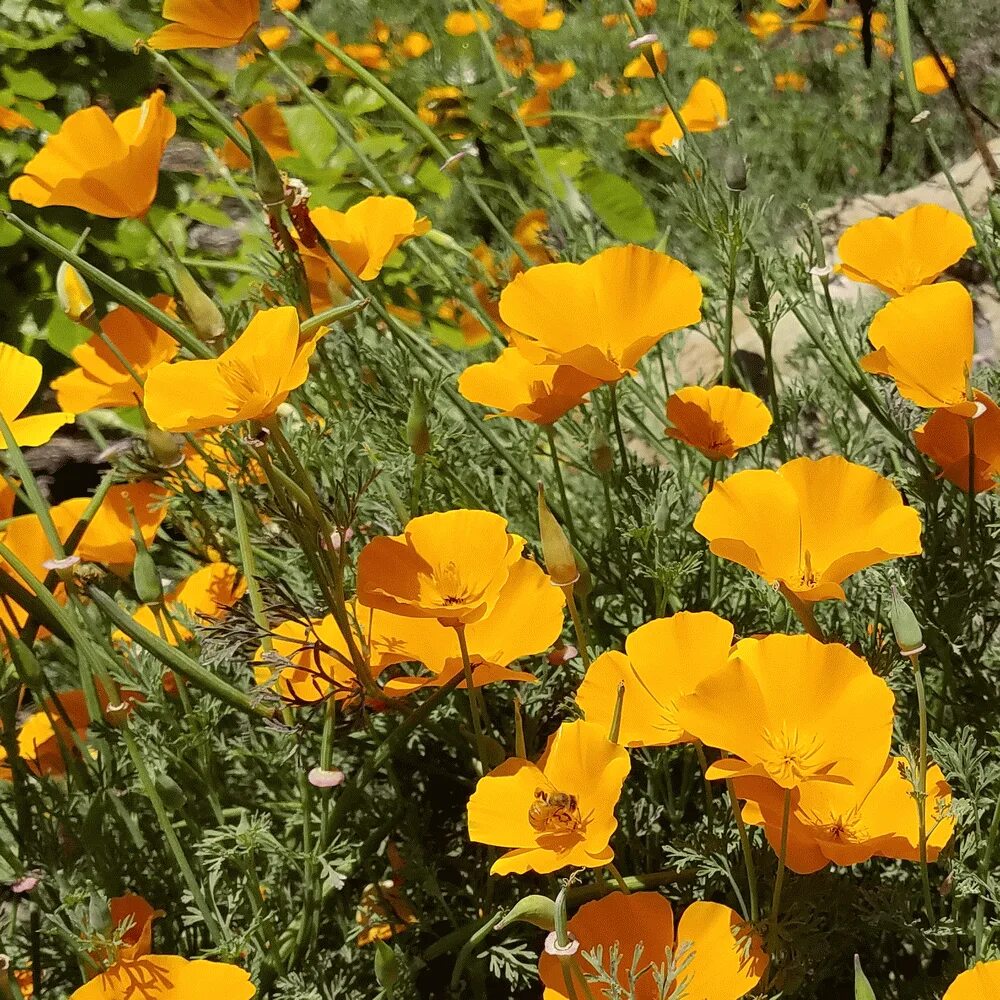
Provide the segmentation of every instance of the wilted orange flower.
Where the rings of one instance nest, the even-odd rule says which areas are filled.
[[[983,1000],[1000,994],[1000,959],[988,962],[979,962],[970,969],[960,974],[949,987],[942,1000]]]
[[[941,468],[941,475],[964,491],[969,490],[969,467],[970,435],[969,418],[945,408],[937,409],[928,422],[914,430],[914,439],[918,449]],[[973,471],[973,488],[976,494],[996,488],[1000,469],[1000,408],[983,392],[975,390],[974,401],[982,410],[972,423],[974,464]]]
[[[550,31],[558,30],[564,22],[565,12],[557,8],[546,12],[547,0],[497,0],[503,15],[526,29],[536,29]]]
[[[452,11],[446,16],[443,27],[446,33],[453,36],[462,37],[477,33],[478,30],[488,31],[491,25],[489,17],[484,13],[479,11],[472,13],[465,11]]]
[[[576,75],[576,67],[574,61],[570,59],[555,62],[539,63],[531,71],[531,76],[537,87],[541,90],[554,91],[562,86]]]
[[[964,286],[954,281],[921,287],[890,301],[876,314],[869,328],[868,339],[876,350],[860,359],[861,367],[867,372],[893,378],[900,394],[918,406],[935,409],[946,407],[964,415],[975,413],[976,405],[970,398],[969,380],[974,352],[974,324],[972,299]]]
[[[718,33],[714,30],[710,28],[694,28],[689,31],[687,42],[690,46],[697,49],[704,50],[710,49],[715,44],[718,39]]]
[[[606,651],[591,664],[575,697],[588,721],[609,731],[616,705],[619,684],[624,684],[619,741],[624,746],[666,746],[693,741],[693,737],[683,728],[678,715],[678,700],[694,691],[700,681],[722,667],[729,657],[735,631],[730,623],[710,612],[680,612],[672,616],[648,622],[630,634],[625,641],[625,652]]]
[[[215,0],[211,4],[199,0],[165,0],[162,11],[163,18],[171,23],[155,32],[147,41],[151,48],[162,50],[189,48],[225,48],[234,46],[243,41],[260,21],[260,0]]]
[[[18,755],[31,773],[40,776],[62,776],[66,774],[66,760],[63,752],[73,755],[79,751],[73,734],[82,741],[86,739],[90,721],[83,692],[77,689],[57,692],[58,707],[53,699],[48,699],[19,725],[17,732]],[[12,780],[6,749],[0,745],[0,780],[8,782]]]
[[[877,857],[914,861],[920,860],[919,829],[914,786],[906,774],[906,758],[890,756],[872,785],[868,769],[858,785],[848,772],[846,781],[812,781],[801,786],[793,796],[789,817],[786,865],[798,874],[809,874],[833,864],[847,867]],[[784,794],[780,787],[766,778],[737,778],[733,785],[738,798],[747,798],[742,817],[750,824],[762,825],[770,845],[778,854],[782,838]],[[955,820],[950,813],[951,791],[939,767],[932,765],[928,768],[925,812],[928,860],[935,861],[954,833]]]
[[[0,343],[0,370],[4,379],[0,385],[0,415],[19,447],[34,447],[46,443],[60,427],[73,422],[76,415],[72,412],[58,412],[28,416],[22,416],[23,411],[27,408],[41,383],[43,371],[41,363],[37,359],[22,353],[10,344]],[[7,449],[5,437],[0,433],[0,453]]]
[[[699,133],[716,131],[728,122],[728,106],[723,90],[713,81],[704,77],[697,80],[679,111],[680,118],[690,132]],[[668,155],[671,146],[683,138],[684,132],[679,121],[668,108],[656,132],[651,135],[651,142],[655,150],[662,155]]]
[[[70,1000],[153,1000],[185,1000],[196,997],[224,997],[228,1000],[249,1000],[257,993],[247,972],[237,966],[206,960],[190,961],[179,956],[150,954],[134,959],[121,959],[72,994]]]
[[[532,45],[528,37],[523,35],[505,35],[498,37],[494,46],[498,60],[506,71],[516,78],[520,78],[534,64],[534,53]]]
[[[543,425],[554,423],[583,400],[587,393],[600,384],[598,380],[566,365],[535,364],[528,360],[515,348],[506,348],[495,361],[470,366],[459,376],[458,391],[469,401],[501,410],[500,414],[488,414],[487,419],[498,416],[513,417]]]
[[[629,61],[623,71],[623,76],[628,79],[653,79],[655,75],[645,54],[641,52]],[[650,49],[656,66],[660,73],[665,72],[668,62],[668,56],[662,44],[658,42],[653,42]]]
[[[551,124],[551,100],[549,90],[539,87],[535,94],[520,103],[517,112],[518,117],[529,127],[545,127]]]
[[[156,196],[160,161],[167,142],[175,134],[176,122],[173,113],[165,107],[163,91],[157,91],[138,108],[125,111],[112,121],[101,108],[93,106],[74,113],[65,120],[58,132],[48,138],[44,147],[24,168],[24,173],[12,183],[9,193],[11,198],[27,202],[35,207],[72,206],[90,214],[111,218],[137,218],[145,215]]]
[[[292,390],[302,385],[308,374],[308,364],[316,344],[316,337],[301,342],[298,316],[294,307],[279,307],[260,311],[233,344],[219,358],[188,360],[159,365],[151,371],[145,385],[145,408],[150,420],[165,431],[188,432],[228,425],[245,420],[264,420],[273,415]]]
[[[784,23],[780,15],[774,12],[749,12],[746,16],[746,22],[751,33],[760,40],[765,40],[783,29]]]
[[[949,80],[954,78],[956,70],[955,62],[945,54],[941,57],[947,75],[942,69],[934,55],[927,55],[913,61],[913,71],[918,91],[926,95],[934,95],[949,88]]]
[[[808,82],[804,74],[793,71],[786,72],[775,74],[774,79],[774,85],[776,90],[781,91],[794,91],[801,92],[805,90]]]
[[[472,841],[510,849],[491,866],[491,874],[499,875],[531,871],[547,874],[568,866],[594,868],[608,864],[614,857],[609,841],[617,826],[614,810],[630,766],[628,752],[609,741],[600,727],[580,721],[562,724],[538,764],[519,758],[509,759],[480,780],[468,804],[469,837]]]
[[[700,321],[702,292],[697,276],[682,263],[664,254],[633,245],[610,247],[583,263],[556,263],[535,267],[519,275],[504,290],[500,299],[500,315],[516,334],[514,342],[530,360],[540,363],[568,365],[603,382],[614,382],[635,371],[638,360],[666,334]]]
[[[433,48],[433,43],[427,35],[419,31],[413,31],[408,33],[398,47],[398,51],[407,59],[416,59],[423,56]]]
[[[293,145],[288,127],[274,96],[269,95],[242,113],[242,121],[236,121],[236,128],[245,135],[247,130],[243,126],[243,121],[251,129],[275,161],[300,156]],[[246,169],[250,167],[250,160],[231,139],[228,139],[219,154],[223,162],[231,169]]]
[[[614,893],[584,904],[567,923],[568,931],[580,946],[571,960],[585,979],[596,971],[585,955],[601,948],[606,963],[616,942],[621,959],[616,977],[623,994],[638,1000],[658,1000],[662,996],[682,995],[690,1000],[739,1000],[758,984],[769,962],[757,935],[729,906],[699,900],[686,907],[676,927],[671,903],[656,892]],[[539,975],[545,987],[545,1000],[565,1000],[567,987],[559,958],[546,952],[539,959]],[[654,972],[664,973],[668,955],[673,957],[672,966],[679,971],[675,980],[666,984],[666,994],[660,991]],[[634,985],[631,979],[634,956],[638,948],[642,948]],[[607,963],[603,972],[611,974]]]
[[[78,367],[52,381],[51,386],[61,407],[79,413],[98,408],[134,407],[142,403],[143,386],[133,377],[133,373],[142,380],[157,364],[173,360],[178,350],[178,344],[173,338],[146,318],[121,305],[107,314],[100,322],[101,331],[116,350],[111,349],[101,338],[94,336],[74,349],[71,356]],[[174,301],[166,295],[158,295],[151,300],[153,305],[169,314],[174,315]],[[127,362],[131,371],[127,370],[118,355]]]
[[[839,271],[852,280],[874,285],[890,296],[901,295],[933,282],[949,267],[957,262],[968,249],[975,245],[975,237],[969,224],[960,216],[935,204],[920,204],[893,218],[878,217],[860,221],[846,230],[838,243]]]
[[[921,553],[919,513],[907,506],[891,482],[869,468],[846,461],[838,455],[819,459],[797,458],[774,470],[746,470],[716,484],[701,506],[693,528],[709,541],[712,553],[740,564],[763,577],[770,584],[778,583],[800,599],[811,602],[846,598],[841,583],[853,574],[869,566],[898,557]]]
[[[667,416],[673,426],[666,430],[666,434],[701,451],[707,457],[716,460],[732,458],[741,449],[757,443],[767,434],[772,422],[771,414],[761,399],[752,393],[718,384],[708,390],[698,385],[680,388],[668,398],[666,409]]]
[[[884,768],[892,735],[894,696],[885,681],[873,673],[867,662],[843,645],[822,643],[807,634],[767,636],[738,642],[729,661],[699,682],[692,693],[679,699],[679,723],[706,745],[721,748],[733,755],[713,763],[705,776],[711,779],[753,776],[768,779],[784,789],[801,788],[809,783],[854,781],[861,787],[871,787]]]
[[[397,878],[388,878],[365,886],[359,901],[355,917],[356,922],[362,929],[356,940],[357,947],[363,947],[380,940],[390,940],[418,921],[415,910],[401,892],[401,881]]]

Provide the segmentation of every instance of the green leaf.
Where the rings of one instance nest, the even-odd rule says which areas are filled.
[[[618,239],[638,243],[648,242],[656,237],[658,232],[653,214],[639,190],[630,182],[619,176],[602,171],[594,171],[586,174],[579,183],[579,187],[588,200],[593,210],[612,234]]]
[[[866,976],[862,969],[859,956],[855,955],[854,959],[855,969],[855,1000],[876,1000],[875,994]]]
[[[9,66],[3,66],[3,73],[11,90],[17,95],[31,100],[44,101],[54,96],[57,91],[56,87],[43,75],[35,69],[17,70]]]
[[[222,228],[231,228],[232,220],[225,212],[218,208],[202,202],[191,202],[181,207],[180,211],[190,218],[202,223]]]
[[[78,34],[74,27],[66,27],[57,31],[46,34],[36,38],[30,38],[23,34],[0,29],[0,51],[39,51],[61,45]]]
[[[342,105],[345,112],[349,117],[357,116],[373,112],[383,107],[386,103],[384,99],[373,90],[356,82],[348,88],[344,95]]]
[[[334,128],[316,108],[309,106],[282,108],[282,113],[288,126],[293,148],[300,151],[301,156],[318,166],[325,166],[337,145],[337,135]]]
[[[590,162],[587,154],[583,150],[560,147],[539,147],[537,151],[538,159],[547,180],[557,187],[557,191],[563,187],[564,180],[573,180],[577,178],[585,166]]]
[[[446,174],[432,160],[426,159],[416,174],[416,179],[423,188],[443,199],[447,199],[450,195],[454,185],[453,180]]]
[[[69,357],[74,349],[90,338],[91,332],[85,327],[71,320],[57,307],[52,313],[45,327],[45,338],[48,344],[56,351]]]
[[[85,4],[83,0],[69,0],[66,4],[66,13],[69,20],[86,31],[103,38],[119,48],[130,49],[141,35],[123,21],[121,17],[106,3]]]

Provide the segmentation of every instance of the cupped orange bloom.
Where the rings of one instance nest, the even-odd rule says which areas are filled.
[[[433,618],[452,626],[470,625],[492,613],[515,565],[522,560],[523,538],[507,533],[507,520],[495,513],[476,510],[455,510],[416,517],[407,524],[402,535],[377,537],[363,548],[357,566],[357,591],[360,604],[406,617]]]
[[[699,50],[706,50],[714,46],[718,39],[718,33],[714,30],[710,28],[694,28],[689,31],[688,38],[688,45]]]
[[[491,866],[491,874],[535,872],[546,874],[568,867],[596,868],[606,865],[615,857],[608,843],[617,826],[614,811],[631,764],[626,750],[610,742],[601,727],[580,721],[562,724],[538,764],[512,757],[480,780],[468,804],[468,826],[471,841],[510,849]]]
[[[849,866],[877,857],[913,861],[920,861],[919,829],[914,785],[906,775],[906,758],[889,757],[873,785],[853,782],[812,781],[801,786],[793,796],[789,817],[786,865],[798,874],[810,874],[830,865]],[[770,845],[779,854],[782,838],[784,791],[768,778],[738,778],[733,782],[737,797],[748,799],[742,814],[747,823],[763,826]],[[953,836],[955,823],[951,811],[951,790],[939,767],[933,765],[928,768],[925,810],[928,860],[934,861]]]
[[[88,713],[83,691],[76,689],[57,692],[56,699],[48,699],[19,725],[17,732],[18,755],[31,773],[39,776],[58,777],[66,775],[66,754],[72,759],[80,753],[76,740],[85,741],[91,720]],[[10,782],[12,778],[6,749],[0,745],[0,780]]]
[[[840,261],[837,269],[851,280],[874,285],[890,296],[902,295],[933,282],[949,267],[956,263],[976,242],[971,228],[962,217],[935,204],[920,204],[894,218],[878,217],[863,220],[848,228],[838,242],[837,251]]]
[[[995,489],[1000,471],[1000,408],[983,392],[975,390],[974,402],[982,409],[972,422],[972,437],[970,442],[970,419],[947,409],[938,409],[927,422],[914,431],[914,439],[918,449],[940,467],[942,476],[964,491],[969,491],[970,443],[973,457],[973,490],[978,493]]]
[[[100,322],[101,331],[114,347],[113,351],[101,338],[94,336],[74,349],[71,356],[78,367],[52,381],[51,386],[61,407],[79,413],[98,408],[134,407],[142,403],[143,386],[134,376],[143,379],[157,364],[172,361],[178,351],[178,344],[173,338],[146,318],[121,305],[107,314]],[[174,314],[174,302],[168,295],[158,295],[151,300],[153,305],[169,314]],[[127,369],[121,359],[128,363]]]
[[[739,449],[758,443],[768,432],[772,422],[771,414],[761,399],[752,393],[726,386],[719,385],[708,389],[698,386],[690,386],[679,389],[669,397],[666,408],[667,416],[673,426],[665,430],[667,435],[695,448],[712,460],[733,458]]]
[[[25,166],[24,173],[13,182],[9,190],[10,198],[27,202],[35,207],[71,206],[93,215],[111,218],[137,218],[145,215],[156,196],[160,161],[167,142],[174,135],[176,124],[175,116],[165,105],[163,91],[157,91],[139,107],[123,112],[112,121],[101,108],[93,106],[71,114],[55,134],[50,136],[42,150]]]
[[[734,910],[725,905],[698,900],[685,908],[676,927],[671,902],[656,892],[621,893],[616,891],[581,906],[567,924],[568,932],[580,946],[571,960],[585,979],[597,970],[586,955],[600,948],[606,964],[616,943],[621,958],[616,979],[622,995],[639,1000],[658,1000],[663,996],[682,996],[687,1000],[739,1000],[758,984],[769,962],[758,937]],[[539,959],[539,975],[545,987],[544,1000],[565,1000],[568,991],[560,959],[546,952]],[[667,959],[678,972],[675,981],[666,983],[666,993],[660,991],[656,974],[665,974]],[[630,976],[634,967],[638,973],[633,983]],[[641,958],[634,964],[634,957],[641,948]],[[605,964],[602,971],[610,975],[611,969]]]
[[[547,238],[550,233],[550,224],[548,213],[543,209],[535,209],[527,212],[518,219],[512,231],[515,240],[529,256],[534,264],[540,265],[553,262],[554,257],[553,251]],[[540,64],[532,74],[539,73],[542,79],[549,71],[565,73],[567,63],[572,67],[572,61],[568,60],[562,63]],[[495,281],[498,276],[493,262],[480,261],[485,270],[489,271]],[[510,264],[512,270],[516,272],[523,269],[520,261],[512,256]],[[567,78],[573,77],[574,69]]]
[[[235,123],[237,130],[246,135],[243,123],[249,127],[275,161],[298,157],[299,153],[293,146],[288,126],[274,96],[270,95],[246,110],[241,116],[242,120]],[[232,139],[228,139],[220,151],[220,159],[231,169],[247,169],[251,166],[250,160],[235,143]]]
[[[869,468],[846,461],[838,455],[820,459],[798,458],[774,470],[746,470],[717,483],[702,503],[693,528],[709,541],[711,551],[760,575],[771,585],[778,583],[806,602],[846,598],[841,583],[853,574],[869,566],[895,558],[921,554],[919,513],[904,504],[902,496],[890,481]]]
[[[627,79],[653,79],[656,75],[645,53],[640,53],[628,62],[623,71],[623,77]],[[665,72],[668,62],[668,55],[661,42],[652,42],[650,49],[656,68],[659,73]]]
[[[935,95],[949,88],[949,79],[954,79],[956,68],[954,61],[946,55],[942,55],[941,61],[944,65],[944,71],[935,56],[931,54],[921,57],[913,62],[913,71],[917,90],[926,95]]]
[[[979,962],[970,969],[960,974],[949,987],[942,1000],[983,1000],[1000,995],[1000,959],[988,962]]]
[[[746,23],[751,33],[759,40],[764,40],[782,31],[784,27],[784,22],[780,15],[774,12],[749,12],[746,16]]]
[[[196,998],[223,997],[227,1000],[249,1000],[257,993],[247,972],[237,966],[206,960],[190,961],[179,956],[150,954],[134,959],[121,959],[72,994],[69,1000],[175,1000],[192,1000]]]
[[[40,446],[50,440],[57,430],[75,419],[75,412],[57,412],[28,416],[21,415],[30,403],[41,383],[43,371],[41,363],[36,359],[21,352],[11,345],[0,342],[0,371],[2,378],[0,385],[0,414],[18,447],[29,447]],[[7,448],[6,437],[0,433],[0,453]]]
[[[499,416],[513,417],[542,425],[552,424],[579,404],[600,381],[567,365],[533,364],[516,348],[511,347],[504,350],[496,360],[471,366],[461,374],[458,384],[459,392],[469,401],[501,410],[499,414],[486,414],[487,419]]]
[[[650,140],[655,150],[661,155],[669,155],[669,148],[684,137],[683,122],[689,132],[698,133],[712,132],[724,126],[728,121],[729,116],[727,100],[720,86],[711,79],[704,77],[696,81],[678,113],[680,120],[668,109]]]
[[[631,244],[605,250],[581,264],[557,263],[535,267],[518,275],[504,290],[500,299],[500,316],[515,333],[514,342],[529,359],[538,363],[568,365],[603,382],[615,382],[627,374],[634,374],[638,360],[666,334],[701,321],[702,288],[696,275],[687,266],[664,254]]]
[[[876,314],[869,328],[868,339],[876,350],[860,359],[860,366],[869,373],[891,377],[901,395],[920,407],[936,409],[946,407],[970,417],[978,408],[971,399],[969,382],[975,343],[973,302],[967,290],[959,283],[950,281],[922,287],[890,301]]]
[[[514,563],[491,611],[466,627],[465,634],[474,686],[503,681],[535,681],[533,674],[509,669],[510,665],[521,658],[544,652],[558,639],[564,625],[564,599],[562,591],[536,563],[522,557]],[[387,665],[402,662],[417,662],[426,667],[430,675],[406,676],[388,680],[384,690],[391,695],[407,694],[423,687],[444,685],[463,671],[463,662],[455,630],[432,618],[418,618],[374,612],[369,640],[375,662]]]
[[[260,19],[260,0],[169,0],[165,0],[162,11],[163,18],[171,23],[155,32],[147,41],[151,48],[162,50],[186,48],[225,48],[237,45],[256,27]]]
[[[539,63],[531,69],[531,76],[537,87],[551,92],[561,87],[576,75],[576,66],[573,60],[567,59],[556,62]]]
[[[480,30],[487,31],[491,25],[490,18],[483,12],[452,11],[446,17],[443,24],[444,29],[447,34],[458,37],[465,37],[476,33]]]
[[[565,14],[561,9],[546,10],[548,0],[498,0],[499,6],[504,16],[526,29],[534,29],[552,31],[559,29],[564,22]]]
[[[735,633],[730,623],[710,612],[680,612],[672,616],[649,622],[632,632],[625,641],[625,652],[606,651],[591,664],[576,695],[576,700],[588,721],[609,731],[616,706],[619,684],[625,685],[620,721],[619,741],[624,747],[665,746],[694,741],[694,737],[684,729],[678,711],[679,699],[693,692],[701,681],[726,664]]]
[[[885,767],[892,732],[894,695],[884,680],[873,673],[868,663],[842,644],[824,644],[805,633],[740,640],[726,664],[699,682],[692,694],[679,699],[679,723],[704,743],[733,755],[713,763],[705,776],[711,779],[756,776],[769,779],[787,791],[814,782],[841,782],[848,780],[870,787]]]
[[[418,59],[433,49],[433,42],[425,33],[418,31],[413,31],[408,33],[398,47],[398,51],[407,59]]]
[[[286,306],[259,311],[235,342],[217,358],[180,361],[156,366],[146,379],[144,406],[149,419],[162,429],[181,433],[229,425],[246,420],[265,420],[273,415],[291,392],[305,382],[317,337],[301,341],[298,315],[294,307]]]
[[[85,562],[101,563],[119,571],[125,571],[135,561],[136,551],[134,534],[137,527],[145,547],[151,547],[167,512],[166,500],[170,495],[161,485],[146,481],[111,487],[101,505],[85,530],[76,548],[76,554]],[[51,510],[59,534],[65,541],[91,501],[86,498],[77,498],[66,501]]]

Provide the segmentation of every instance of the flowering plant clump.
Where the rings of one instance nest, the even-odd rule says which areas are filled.
[[[989,1000],[1000,995],[1000,759],[993,708],[1000,679],[1000,209],[996,90],[984,40],[1000,36],[1000,10],[983,0],[685,0],[483,0],[331,4],[315,0],[8,0],[0,4],[0,247],[0,1000],[493,1000]]]

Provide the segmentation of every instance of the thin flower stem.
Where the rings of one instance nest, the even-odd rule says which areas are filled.
[[[620,417],[617,394],[617,384],[613,382],[609,384],[609,392],[610,404],[616,436],[620,454],[623,476],[627,476],[630,470],[627,450]]]
[[[750,920],[755,925],[759,919],[759,910],[756,868],[749,836],[739,805],[732,779],[726,779],[726,786],[732,812],[738,831],[747,874],[750,905]]]
[[[1000,797],[998,795],[989,829],[986,845],[981,864],[981,876],[985,882],[990,871],[1000,828]],[[975,924],[976,958],[981,959],[984,949],[984,928],[986,897],[986,893],[980,893],[977,898]]]
[[[769,911],[768,922],[767,952],[772,966],[775,960],[775,951],[778,939],[777,934],[779,920],[781,899],[785,874],[791,806],[792,789],[785,789],[781,831],[780,850],[778,857],[778,867],[772,897],[771,907]]]
[[[271,652],[273,648],[270,632],[257,573],[254,551],[250,536],[245,509],[240,491],[235,480],[231,478],[227,480],[227,488],[232,499],[235,525],[244,578],[246,582],[254,621],[260,629],[262,634],[261,642],[265,652]]]
[[[695,751],[702,774],[704,789],[705,804],[709,830],[714,826],[714,801],[712,784],[707,774],[709,767],[709,763],[706,756],[703,744],[699,740],[694,743]]]
[[[556,443],[556,437],[554,425],[550,423],[545,426],[553,468],[562,503],[568,532],[574,548],[579,548],[577,535],[562,471]]]
[[[972,552],[975,528],[976,514],[975,463],[975,419],[971,418],[967,420],[968,438],[968,480],[966,494],[966,552]]]
[[[923,677],[919,662],[919,651],[907,654],[913,668],[917,697],[919,721],[919,744],[918,748],[916,797],[918,812],[919,851],[925,911],[930,922],[933,926],[936,922],[930,885],[927,852],[926,808],[927,796],[927,779],[928,763],[927,756],[928,726],[927,709]]]
[[[485,757],[482,725],[470,658],[465,633],[465,626],[460,623],[455,629],[459,644],[463,667],[463,673],[468,699],[471,720],[475,738],[478,758],[481,765],[485,766]]]
[[[565,596],[567,605],[573,625],[578,647],[583,663],[584,669],[589,668],[591,661],[588,646],[588,637],[575,598],[573,584],[562,588]]]
[[[615,880],[621,892],[627,895],[630,894],[631,890],[617,867],[613,862],[609,862],[607,868]]]
[[[826,642],[826,637],[816,621],[811,603],[800,598],[782,582],[779,586],[779,591],[785,598],[808,634],[822,642]]]

